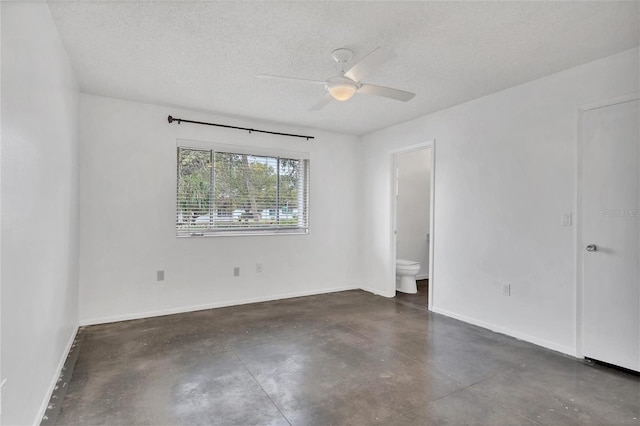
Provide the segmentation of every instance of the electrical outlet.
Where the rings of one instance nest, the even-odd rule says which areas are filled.
[[[165,277],[165,271],[163,270],[158,270],[157,273],[157,281],[164,281]]]
[[[257,273],[261,273],[262,271],[262,265],[263,264],[260,263],[256,264],[256,271]]]
[[[510,292],[511,288],[510,284],[503,284],[502,288],[502,292],[503,296],[510,296]]]
[[[233,275],[237,277],[238,276],[240,275],[240,268],[238,267],[234,267],[233,274]]]

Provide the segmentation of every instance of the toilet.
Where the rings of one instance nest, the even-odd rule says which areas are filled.
[[[420,263],[415,261],[400,259],[396,259],[396,290],[405,293],[417,293],[416,277],[420,269]]]

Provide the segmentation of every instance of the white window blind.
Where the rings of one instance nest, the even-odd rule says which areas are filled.
[[[177,201],[176,232],[179,236],[227,235],[289,233],[308,233],[308,192],[309,160],[274,156],[256,155],[186,147],[178,147],[177,158]]]

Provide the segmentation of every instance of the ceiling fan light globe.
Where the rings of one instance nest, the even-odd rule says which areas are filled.
[[[355,93],[358,88],[354,85],[346,83],[336,83],[338,84],[333,84],[328,87],[328,90],[331,96],[336,100],[341,101],[345,101],[351,98]]]

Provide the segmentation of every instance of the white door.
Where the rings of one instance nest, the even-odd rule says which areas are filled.
[[[636,100],[588,110],[583,113],[582,177],[583,259],[583,349],[585,357],[640,371],[640,277],[639,273],[640,255],[639,198],[640,189],[639,162],[640,149],[639,106]]]

